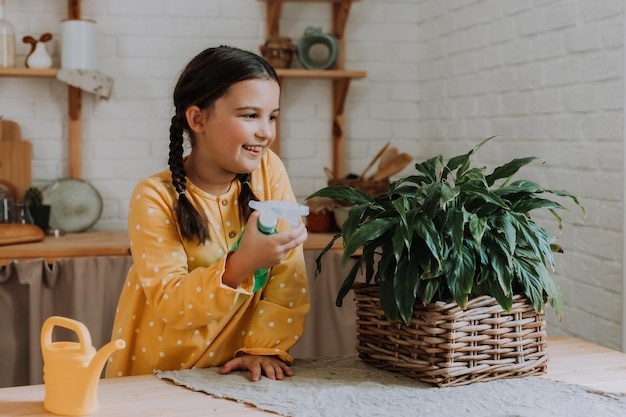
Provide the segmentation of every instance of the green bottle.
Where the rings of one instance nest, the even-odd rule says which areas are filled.
[[[273,211],[262,211],[259,217],[258,224],[258,230],[263,233],[267,235],[276,234],[277,232],[276,227],[278,219]],[[267,281],[269,272],[270,271],[266,268],[254,271],[254,281],[253,292],[257,291],[263,287]]]
[[[275,214],[271,211],[262,211],[258,223],[258,230],[267,235],[269,235],[277,233],[276,226],[278,220]],[[263,287],[267,281],[269,272],[268,267],[254,271],[254,279],[253,292],[257,291]],[[243,235],[243,231],[238,240],[233,246],[231,250],[237,250]]]
[[[279,217],[285,218],[292,226],[296,226],[299,222],[300,216],[305,216],[309,214],[309,207],[297,203],[293,203],[278,201],[253,201],[248,202],[250,207],[260,212],[258,223],[258,230],[266,235],[277,234],[276,228]],[[268,280],[269,271],[268,267],[254,271],[254,278],[253,293],[262,288]],[[231,250],[237,250],[239,246],[243,233],[242,233],[237,241],[233,246]]]

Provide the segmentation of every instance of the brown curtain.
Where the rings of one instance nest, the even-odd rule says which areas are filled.
[[[344,268],[341,259],[341,252],[335,251],[328,252],[324,257],[321,275],[315,276],[316,258],[321,251],[305,250],[304,254],[310,290],[311,302],[311,309],[302,338],[289,352],[295,358],[308,358],[356,353],[356,309],[353,295],[351,292],[344,298],[342,308],[335,305],[336,298],[344,279],[353,263],[349,262]],[[361,280],[361,276],[356,279]]]
[[[132,257],[99,257],[64,259],[49,265],[43,260],[37,260],[25,262],[13,262],[0,268],[0,387],[5,387],[43,383],[42,376],[43,363],[40,346],[40,331],[45,319],[52,315],[59,315],[80,321],[86,325],[90,332],[93,346],[98,349],[109,341],[118,298],[128,270],[132,262]],[[54,337],[63,340],[77,340],[71,332],[60,329],[55,329]]]

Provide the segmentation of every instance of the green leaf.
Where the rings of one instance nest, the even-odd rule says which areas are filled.
[[[513,254],[515,250],[517,238],[517,234],[514,226],[513,226],[510,213],[504,213],[500,216],[494,217],[493,221],[493,225],[494,229],[501,232],[504,236],[504,238],[508,246],[508,253]]]
[[[316,269],[315,276],[316,276],[321,272],[322,268],[322,259],[329,250],[333,247],[336,240],[340,238],[341,238],[342,234],[341,233],[337,233],[325,247],[320,253],[316,259]]]
[[[429,159],[421,163],[416,163],[415,166],[416,170],[424,174],[424,182],[429,183],[437,182],[437,167],[441,166],[443,158],[441,154],[437,156]]]
[[[407,224],[407,220],[406,215],[408,210],[410,210],[410,206],[407,200],[406,196],[403,195],[398,198],[392,201],[392,204],[396,212],[400,217],[405,228]]]
[[[425,303],[430,303],[435,295],[439,291],[440,285],[440,281],[433,279],[428,279],[425,284],[420,287],[421,291],[418,293],[418,297]]]
[[[405,238],[405,233],[397,232],[393,234],[392,239],[393,252],[395,259],[396,263],[398,263],[403,255],[405,255],[405,250],[409,254],[405,256],[410,256],[411,252],[411,241]]]
[[[544,277],[544,289],[547,295],[548,300],[550,304],[555,312],[558,319],[562,321],[563,315],[563,304],[562,293],[560,288],[558,284],[550,274],[546,273]]]
[[[537,258],[549,266],[554,266],[554,258],[552,254],[552,242],[555,240],[551,233],[537,224],[522,215],[510,216],[514,223],[519,222],[515,227],[518,232],[521,230],[523,236],[517,239],[517,244],[518,250],[525,247],[529,254],[524,256]]]
[[[480,200],[481,202],[490,203],[502,208],[508,208],[508,205],[500,198],[489,190],[485,188],[478,187],[471,184],[465,184],[461,186],[462,192],[468,196],[474,197]]]
[[[368,211],[370,211],[370,207],[367,205],[357,205],[350,207],[348,216],[343,225],[342,226],[342,233],[345,240],[350,240],[355,232],[358,228],[361,223],[366,217]]]
[[[564,207],[560,204],[551,200],[542,198],[532,197],[528,198],[512,203],[511,208],[514,211],[520,213],[527,213],[532,211],[532,210],[544,208],[545,209],[563,209]]]
[[[424,215],[421,214],[416,217],[413,225],[413,229],[417,236],[421,238],[426,246],[429,250],[432,257],[441,265],[442,242],[440,238],[439,233],[431,219]]]
[[[412,252],[411,257],[415,259],[418,265],[420,278],[424,280],[439,277],[443,274],[438,261],[432,255],[429,248],[425,244],[423,240],[415,236],[412,243]]]
[[[371,254],[380,254],[378,263],[378,267],[376,271],[377,282],[381,282],[384,278],[385,274],[391,272],[395,272],[397,264],[393,250],[392,242],[388,240],[383,240],[381,243],[379,248],[380,252],[368,252]]]
[[[511,223],[515,229],[518,237],[517,240],[518,245],[523,244],[528,245],[533,252],[542,254],[541,245],[539,241],[540,237],[536,235],[537,229],[533,227],[532,221],[522,214],[514,213],[510,216]]]
[[[440,192],[439,190],[441,201],[441,205],[445,207],[449,203],[455,200],[459,195],[461,191],[459,189],[450,187],[450,185],[444,183],[440,185]]]
[[[469,158],[471,154],[471,150],[469,152],[449,158],[447,164],[446,164],[444,169],[447,173],[451,173],[455,171],[458,167],[462,166]]]
[[[497,281],[486,277],[485,281],[485,288],[483,289],[484,293],[495,298],[498,303],[505,311],[510,312],[512,311],[513,303],[513,294],[505,294],[500,286]]]
[[[518,172],[520,168],[534,161],[540,159],[536,157],[527,157],[525,158],[521,158],[515,159],[505,164],[494,169],[493,173],[486,176],[487,184],[491,186],[499,179],[505,178],[509,178]]]
[[[544,265],[531,262],[530,260],[523,258],[514,259],[514,266],[517,277],[524,290],[524,293],[532,304],[536,312],[543,312],[544,296],[543,287],[544,289],[542,273],[548,273],[544,268],[540,268]]]
[[[394,322],[399,321],[399,314],[396,302],[394,288],[395,268],[392,270],[378,270],[381,275],[381,280],[379,284],[379,295],[381,306],[386,317],[389,321]]]
[[[449,239],[452,241],[456,254],[459,259],[463,256],[462,252],[462,248],[464,237],[464,233],[465,225],[464,221],[465,217],[462,210],[453,210],[448,212],[448,217],[446,220],[445,229]]]
[[[417,286],[419,281],[418,270],[416,263],[407,257],[402,257],[397,266],[396,275],[402,279],[394,279],[394,287],[396,303],[400,316],[405,323],[410,323],[413,313],[417,290]]]
[[[393,194],[401,192],[405,192],[414,193],[415,189],[422,186],[437,181],[433,181],[425,175],[411,175],[406,177],[399,179],[390,184],[390,194]]]
[[[465,221],[468,225],[470,233],[478,246],[480,247],[482,239],[487,227],[487,219],[481,218],[474,213],[468,214],[469,218]]]
[[[369,204],[375,201],[368,194],[349,186],[335,185],[323,188],[306,197],[306,200],[316,197],[324,197],[334,199],[340,201],[357,204]]]
[[[442,175],[442,179],[445,179],[449,173],[452,173],[455,169],[459,168],[457,175],[457,179],[464,174],[469,167],[470,157],[475,153],[486,143],[496,136],[492,136],[485,139],[477,145],[473,147],[470,151],[465,154],[450,158],[444,170]]]
[[[425,213],[431,217],[434,217],[437,211],[441,210],[442,188],[442,184],[438,183],[434,183],[423,186],[417,192],[424,196],[423,198],[423,202],[421,205],[421,210]]]
[[[360,248],[366,244],[380,237],[393,227],[396,222],[394,219],[374,219],[361,224],[349,237],[345,237],[344,242],[343,263],[345,264],[350,257]]]
[[[468,299],[473,287],[475,270],[476,266],[472,250],[467,246],[463,246],[462,251],[462,256],[459,258],[451,255],[447,257],[447,261],[444,265],[444,269],[448,287],[454,299],[462,310],[466,308]]]
[[[456,184],[457,186],[468,183],[476,186],[480,186],[486,189],[488,188],[484,173],[484,169],[480,168],[470,168],[461,176],[456,179]]]
[[[336,306],[341,307],[343,302],[343,300],[350,290],[353,288],[357,273],[359,272],[362,262],[363,258],[359,258],[354,264],[350,270],[343,283],[338,293],[336,300]]]
[[[567,191],[563,190],[545,190],[545,191],[553,194],[558,196],[570,198],[577,206],[579,206],[582,211],[583,215],[583,218],[586,217],[586,210],[584,206],[580,204],[580,203],[577,197]]]
[[[513,278],[512,263],[512,258],[513,254],[509,251],[508,245],[505,239],[497,234],[493,234],[483,240],[486,258],[488,261],[488,265],[493,271],[501,288],[503,293],[507,296],[511,295],[512,291]]]
[[[501,196],[506,195],[511,195],[520,194],[521,197],[525,198],[527,195],[532,194],[539,193],[544,191],[542,187],[538,184],[534,182],[526,180],[518,180],[513,182],[507,186],[503,186],[496,189],[494,193]]]
[[[392,201],[392,204],[395,209],[395,211],[399,216],[399,221],[394,234],[394,241],[398,239],[398,245],[401,241],[407,249],[409,254],[411,253],[410,246],[412,233],[409,224],[409,219],[411,206],[407,200],[406,196],[401,196],[401,197]],[[398,247],[401,253],[400,248]]]
[[[365,282],[369,285],[377,272],[375,268],[375,264],[378,257],[376,253],[378,248],[373,245],[369,245],[363,248],[362,255],[359,259],[364,260],[365,266]]]

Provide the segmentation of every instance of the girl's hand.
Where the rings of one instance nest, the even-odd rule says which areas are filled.
[[[236,288],[248,276],[258,269],[268,268],[280,263],[291,250],[304,243],[308,236],[307,230],[303,223],[290,230],[268,236],[258,230],[259,211],[255,211],[250,216],[238,249],[229,255],[225,272],[222,279],[224,284]]]
[[[251,373],[251,379],[254,383],[259,380],[263,374],[268,378],[274,380],[282,380],[286,376],[291,377],[293,374],[288,365],[278,358],[273,356],[246,355],[242,355],[227,362],[220,370],[220,374],[225,375],[235,370],[249,370]]]

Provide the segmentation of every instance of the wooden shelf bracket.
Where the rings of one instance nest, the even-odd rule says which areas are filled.
[[[282,7],[283,0],[267,0],[266,21],[266,38],[269,38],[273,36],[278,36],[280,32],[279,25],[281,15]]]
[[[68,176],[72,178],[81,178],[82,174],[82,93],[78,87],[68,86],[68,111],[69,115],[68,122]],[[81,19],[81,0],[68,0],[68,19]]]
[[[343,177],[345,173],[345,116],[344,112],[346,99],[351,80],[366,77],[366,71],[351,71],[345,70],[345,30],[352,4],[355,0],[258,0],[266,2],[266,37],[279,36],[280,32],[280,21],[283,2],[322,2],[331,3],[332,10],[331,33],[337,40],[339,45],[339,56],[334,69],[324,70],[289,69],[277,69],[282,86],[285,78],[306,79],[326,79],[332,81],[332,122],[331,131],[332,167],[335,177]],[[278,153],[280,149],[280,128],[277,124],[276,139],[271,148]]]

